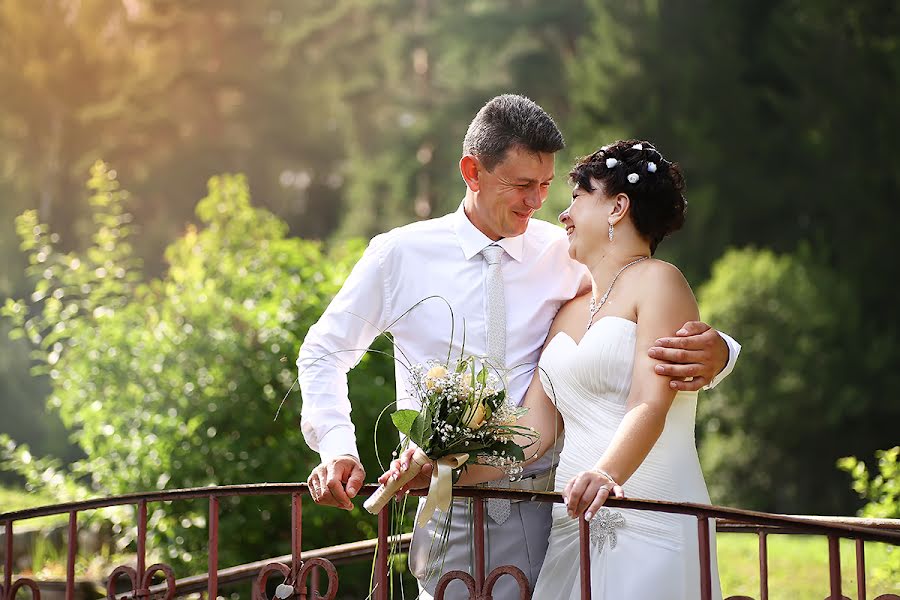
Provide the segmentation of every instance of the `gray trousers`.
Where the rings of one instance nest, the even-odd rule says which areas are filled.
[[[409,554],[410,571],[418,580],[423,599],[427,598],[426,594],[434,596],[437,583],[443,573],[453,570],[460,570],[475,576],[474,534],[472,503],[479,500],[458,499],[453,502],[452,516],[445,552],[438,554],[438,546],[447,514],[436,510],[434,517],[422,528],[415,527]],[[510,517],[500,526],[485,514],[485,576],[495,568],[504,565],[513,565],[521,569],[529,580],[529,594],[534,586],[545,556],[549,540],[552,503],[513,502]],[[495,600],[518,600],[520,596],[518,584],[511,576],[504,575],[495,584],[492,595]],[[454,580],[446,589],[444,599],[449,600],[464,600],[469,598],[468,590],[462,582]],[[418,510],[425,501],[421,498]]]

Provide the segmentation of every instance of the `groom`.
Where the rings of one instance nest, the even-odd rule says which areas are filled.
[[[407,366],[447,356],[449,343],[457,354],[464,343],[466,354],[499,357],[510,370],[507,386],[510,401],[521,403],[533,371],[516,365],[535,365],[554,316],[562,304],[590,286],[587,270],[569,258],[565,232],[557,226],[530,217],[542,206],[554,173],[554,154],[564,147],[563,137],[550,116],[533,101],[518,95],[501,95],[489,101],[474,117],[464,139],[460,171],[467,188],[460,209],[446,216],[401,227],[375,237],[319,321],[308,332],[297,359],[303,402],[300,426],[308,445],[319,453],[322,461],[307,478],[316,503],[348,509],[366,477],[359,461],[347,385],[347,374],[381,330],[390,331],[397,349],[396,374],[398,408],[417,408],[407,385]],[[489,501],[485,528],[487,572],[500,565],[513,564],[521,569],[534,585],[549,541],[550,503]],[[659,370],[679,390],[694,390],[717,383],[733,368],[740,346],[702,323],[692,322],[648,351],[653,358],[670,362]],[[472,571],[471,513],[464,499],[456,502],[442,570]],[[415,530],[409,562],[426,599],[433,594],[440,573],[429,578],[427,566],[432,539],[440,535],[434,517],[425,528]],[[550,457],[529,467],[521,481],[503,483],[517,489],[546,489]],[[511,577],[502,577],[492,593],[497,600],[519,598],[518,587]],[[469,597],[460,581],[448,586],[445,599]],[[506,328],[497,332],[498,297]],[[452,306],[454,328],[447,304],[431,296],[440,296]]]

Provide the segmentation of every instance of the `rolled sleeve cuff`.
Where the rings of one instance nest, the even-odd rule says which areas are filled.
[[[729,358],[727,364],[719,374],[706,386],[702,389],[708,390],[715,387],[732,372],[741,350],[741,345],[727,334],[719,332],[719,334],[726,343],[729,349]]]
[[[356,445],[355,433],[352,427],[339,426],[331,429],[320,438],[318,446],[318,450],[322,463],[341,455],[352,455],[359,461],[359,455]]]

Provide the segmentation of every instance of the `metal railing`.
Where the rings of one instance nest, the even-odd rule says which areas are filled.
[[[314,551],[301,552],[302,518],[302,497],[309,493],[306,484],[253,484],[141,493],[42,507],[0,514],[0,524],[5,532],[5,564],[0,600],[14,600],[19,590],[30,589],[33,600],[41,600],[38,582],[30,578],[13,579],[13,534],[15,521],[68,513],[66,577],[66,600],[75,599],[75,563],[78,546],[78,515],[84,511],[114,506],[135,505],[137,509],[137,566],[120,565],[112,570],[106,586],[108,600],[165,598],[205,591],[209,599],[217,598],[220,585],[253,578],[253,600],[271,600],[267,593],[268,578],[277,573],[285,579],[275,591],[278,597],[335,599],[340,581],[334,564],[375,555],[375,583],[372,596],[375,600],[388,600],[388,551],[389,507],[378,514],[378,538]],[[809,534],[827,537],[829,553],[829,600],[846,599],[842,592],[839,540],[856,540],[857,599],[866,599],[865,542],[880,542],[900,546],[900,521],[788,516],[698,504],[609,498],[606,506],[687,515],[697,518],[702,600],[712,598],[712,579],[709,537],[710,519],[715,519],[717,530],[756,534],[759,539],[759,561],[760,583],[759,600],[768,600],[768,560],[767,535],[774,533]],[[291,496],[291,554],[220,570],[218,562],[220,500],[230,496]],[[209,502],[207,574],[178,579],[170,566],[160,562],[147,566],[148,503],[202,498]],[[545,502],[563,502],[560,494],[480,488],[454,488],[454,496],[473,498],[475,531],[483,532],[474,538],[475,572],[449,571],[438,580],[435,599],[440,600],[449,582],[460,579],[475,599],[490,598],[494,583],[506,574],[518,581],[521,600],[531,597],[527,577],[517,567],[506,565],[485,573],[484,501],[488,497]],[[579,524],[581,551],[581,598],[591,599],[590,579],[589,524],[582,519]],[[118,580],[123,576],[130,581],[130,592],[116,593]],[[318,594],[320,576],[327,578],[327,591]],[[874,600],[900,600],[900,596],[885,593]],[[410,543],[408,534],[397,540],[403,549]],[[154,577],[161,574],[166,582],[152,586]],[[376,486],[366,485],[360,494],[373,492]],[[726,600],[752,600],[745,596],[733,596]]]

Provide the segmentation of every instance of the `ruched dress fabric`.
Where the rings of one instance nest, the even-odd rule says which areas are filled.
[[[613,438],[626,412],[626,402],[631,388],[637,325],[629,320],[608,315],[595,322],[578,344],[566,333],[558,333],[547,346],[540,361],[542,382],[548,395],[556,402],[565,424],[565,439],[555,480],[555,490],[561,492],[574,475],[593,468]],[[603,507],[591,521],[591,596],[598,600],[696,600],[700,598],[700,571],[697,519],[691,516]],[[694,432],[697,393],[680,392],[675,396],[662,434],[642,464],[623,486],[626,497],[683,502],[710,503],[697,455]],[[567,515],[565,506],[557,503],[554,507],[549,546],[533,595],[536,599],[580,599],[579,523]],[[722,599],[716,560],[715,533],[710,532],[713,599]]]

